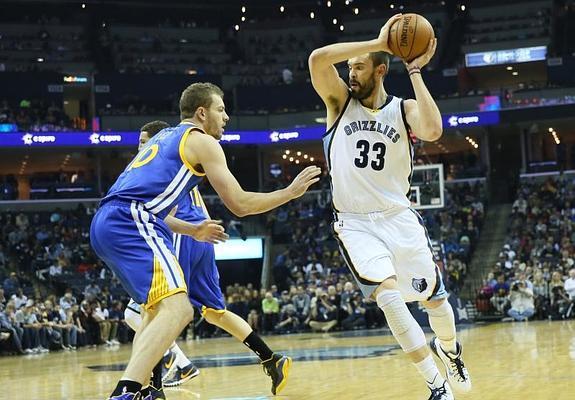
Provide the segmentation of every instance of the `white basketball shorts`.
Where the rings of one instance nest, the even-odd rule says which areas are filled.
[[[421,217],[415,210],[406,209],[391,215],[380,213],[373,213],[368,215],[339,213],[334,225],[335,236],[339,243],[341,252],[365,297],[369,298],[380,283],[392,276],[396,276],[401,294],[405,302],[434,300],[448,297],[438,268],[435,263],[430,240]]]

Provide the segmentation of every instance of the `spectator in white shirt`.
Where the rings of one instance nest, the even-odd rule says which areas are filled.
[[[566,292],[569,296],[571,300],[575,300],[575,268],[569,271],[569,277],[564,283],[564,288]]]

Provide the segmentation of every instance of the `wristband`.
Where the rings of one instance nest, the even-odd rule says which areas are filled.
[[[421,71],[419,67],[414,67],[408,70],[408,74],[411,75],[415,73],[421,73]]]

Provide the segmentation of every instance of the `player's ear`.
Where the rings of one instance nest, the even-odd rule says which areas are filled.
[[[387,66],[384,64],[379,64],[376,69],[379,75],[380,74],[382,77],[382,78],[386,76],[387,72]]]
[[[201,121],[205,121],[207,113],[207,110],[203,107],[198,107],[198,110],[197,108],[196,113],[198,117]]]

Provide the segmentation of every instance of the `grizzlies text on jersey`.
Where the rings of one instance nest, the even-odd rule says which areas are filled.
[[[364,214],[376,212],[410,208],[410,202],[407,196],[409,191],[412,168],[412,148],[407,127],[402,99],[389,95],[385,104],[376,110],[371,110],[363,106],[359,100],[349,96],[339,117],[323,138],[324,151],[330,172],[333,196],[333,204],[336,212]]]

